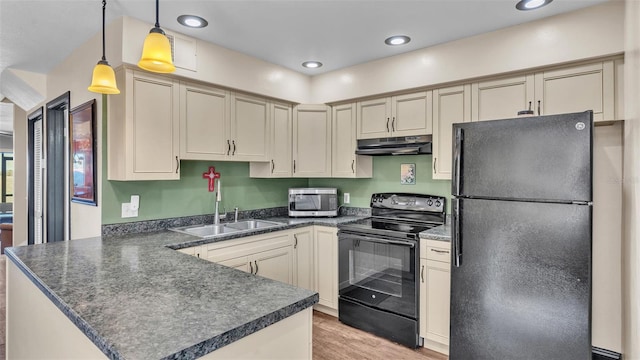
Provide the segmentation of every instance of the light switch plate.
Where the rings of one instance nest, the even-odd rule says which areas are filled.
[[[350,193],[344,193],[343,196],[343,204],[349,204],[350,202]]]

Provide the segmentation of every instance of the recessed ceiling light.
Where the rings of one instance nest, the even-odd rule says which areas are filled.
[[[207,26],[208,22],[204,19],[198,16],[192,15],[180,15],[177,19],[178,22],[183,25],[188,27],[195,28],[203,28]]]
[[[552,2],[554,0],[521,0],[516,4],[516,8],[519,10],[523,10],[523,11],[536,9],[544,6]]]
[[[302,66],[308,68],[318,68],[322,66],[323,65],[321,62],[315,61],[307,61],[302,63]]]
[[[401,45],[405,44],[411,41],[410,37],[403,35],[395,35],[397,36],[392,36],[386,39],[385,38],[385,43],[392,46]]]

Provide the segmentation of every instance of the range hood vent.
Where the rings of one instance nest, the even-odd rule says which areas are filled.
[[[420,136],[392,137],[388,138],[366,139],[358,140],[357,145],[356,154],[361,155],[382,156],[387,155],[407,155],[430,154],[432,153],[432,135],[422,135]]]

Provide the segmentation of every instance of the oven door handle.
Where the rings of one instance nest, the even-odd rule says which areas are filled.
[[[342,234],[339,239],[350,240],[357,240],[378,243],[385,244],[389,244],[409,247],[414,248],[416,244],[413,242],[397,240],[389,240],[370,237],[358,235],[346,235]]]

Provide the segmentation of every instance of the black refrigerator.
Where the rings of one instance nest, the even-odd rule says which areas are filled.
[[[593,113],[589,111],[580,113],[453,124],[452,237],[450,359],[546,359],[591,359],[591,253],[592,231],[592,151]]]

